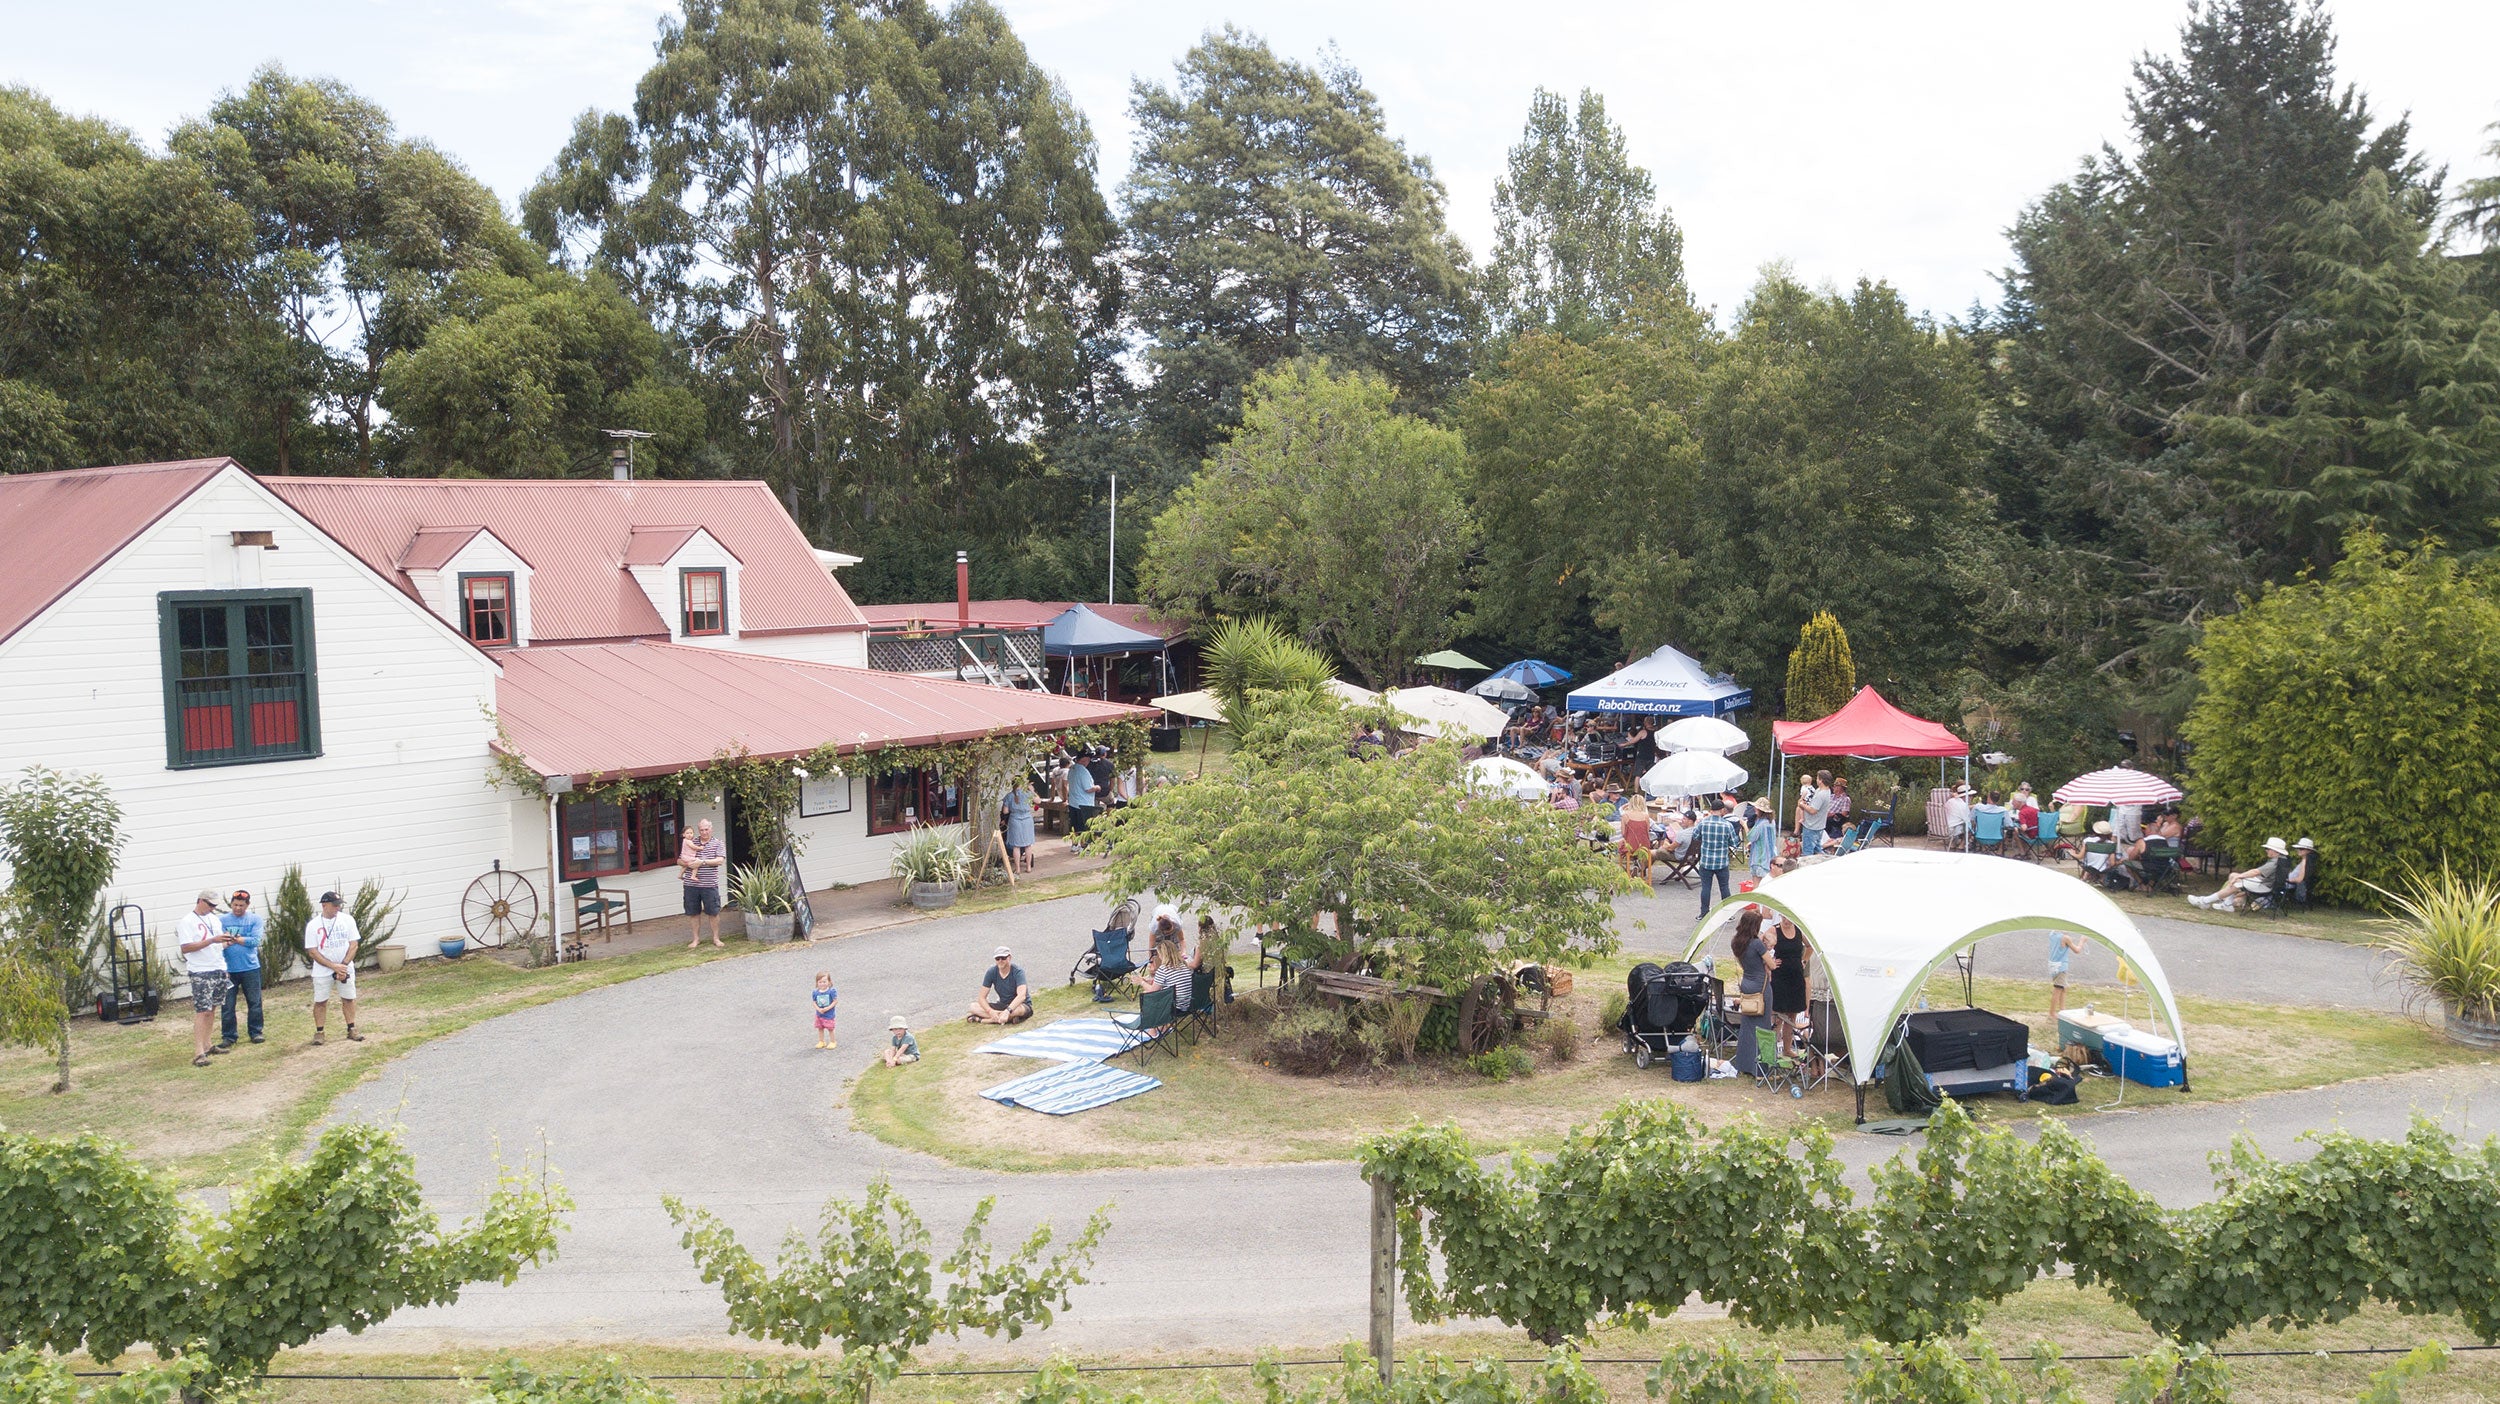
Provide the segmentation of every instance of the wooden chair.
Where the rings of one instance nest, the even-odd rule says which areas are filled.
[[[630,893],[623,890],[602,888],[595,877],[570,883],[574,904],[575,933],[579,937],[584,931],[587,923],[596,925],[603,941],[611,939],[611,914],[622,912],[625,928],[630,930],[634,920],[631,912]]]

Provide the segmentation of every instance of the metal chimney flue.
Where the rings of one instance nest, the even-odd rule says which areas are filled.
[[[629,446],[623,442],[619,442],[611,449],[611,471],[613,480],[619,482],[630,482],[632,478],[632,471]]]
[[[968,627],[970,594],[968,552],[960,549],[956,554],[956,585],[959,628]]]

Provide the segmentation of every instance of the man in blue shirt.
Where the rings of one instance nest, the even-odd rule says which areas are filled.
[[[1694,845],[1700,882],[1700,913],[1706,917],[1712,905],[1711,890],[1715,879],[1721,899],[1732,895],[1728,870],[1732,854],[1741,839],[1736,824],[1725,815],[1723,801],[1714,799],[1709,802],[1709,811],[1695,828]]]
[[[237,1041],[237,996],[246,1004],[248,1037],[253,1044],[264,1043],[263,978],[260,953],[265,937],[265,917],[250,910],[251,895],[240,888],[230,895],[228,911],[219,918],[224,932],[239,939],[223,949],[230,982],[221,1011],[221,1046],[231,1048]]]

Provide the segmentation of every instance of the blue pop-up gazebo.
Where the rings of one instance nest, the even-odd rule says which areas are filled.
[[[1750,706],[1752,693],[1725,674],[1711,674],[1702,664],[1671,646],[1662,646],[1656,652],[1567,695],[1566,706],[1570,711],[1685,716],[1720,716]]]
[[[1046,623],[1041,631],[1045,655],[1065,660],[1065,690],[1071,695],[1111,695],[1107,672],[1090,683],[1084,681],[1087,671],[1078,660],[1146,653],[1159,655],[1168,664],[1167,639],[1122,625],[1091,610],[1078,603]],[[1168,667],[1163,682],[1168,686]]]

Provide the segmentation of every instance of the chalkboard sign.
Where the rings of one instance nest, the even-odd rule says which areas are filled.
[[[810,939],[814,918],[808,893],[800,874],[794,849],[786,844],[779,854],[779,863],[792,891],[792,939],[797,940]]]

